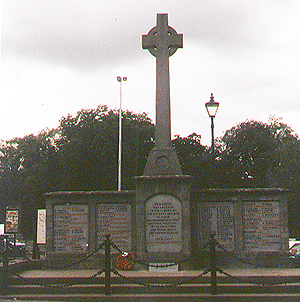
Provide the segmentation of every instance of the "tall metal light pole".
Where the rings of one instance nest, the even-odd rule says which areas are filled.
[[[119,138],[118,143],[119,141],[118,148],[118,191],[121,191],[121,170],[122,152],[122,83],[123,81],[127,81],[127,77],[122,77],[118,76],[117,79],[117,80],[120,84],[120,97],[119,116]]]
[[[219,103],[214,101],[214,97],[212,92],[211,94],[210,101],[206,103],[205,104],[208,114],[211,119],[211,134],[212,138],[211,145],[212,154],[212,158],[215,159],[215,153],[214,136],[214,119],[216,115],[219,105]]]

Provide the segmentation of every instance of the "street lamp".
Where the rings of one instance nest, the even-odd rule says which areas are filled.
[[[120,84],[120,97],[119,116],[119,135],[118,154],[118,191],[121,191],[121,168],[122,150],[122,83],[123,81],[127,81],[127,77],[122,77],[118,76],[117,79],[117,80]]]
[[[212,154],[212,158],[215,159],[215,154],[214,137],[214,119],[216,115],[219,105],[219,103],[214,101],[214,97],[212,92],[211,94],[210,101],[205,103],[205,106],[207,110],[208,114],[211,119],[211,134],[212,138],[211,145]]]

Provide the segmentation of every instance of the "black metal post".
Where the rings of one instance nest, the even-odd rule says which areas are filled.
[[[0,293],[1,295],[5,295],[7,294],[8,284],[8,270],[9,264],[8,245],[8,240],[7,238],[3,238],[3,244],[2,259],[3,265],[0,269]]]
[[[36,215],[34,221],[34,233],[33,244],[32,259],[40,259],[40,254],[39,247],[37,241],[37,226],[38,214],[38,210],[37,207],[34,211],[35,215]]]
[[[213,295],[217,295],[217,280],[216,271],[217,273],[216,264],[216,242],[214,238],[215,236],[215,234],[211,234],[210,245],[210,263],[211,281],[211,294]]]
[[[110,236],[109,234],[104,236],[106,237],[105,244],[105,295],[110,295],[111,293],[111,287],[110,289],[111,281],[111,257],[110,253],[111,251],[110,247],[111,245]]]
[[[214,118],[212,115],[211,120],[211,142],[212,156],[213,161],[215,158],[215,151],[214,136]]]

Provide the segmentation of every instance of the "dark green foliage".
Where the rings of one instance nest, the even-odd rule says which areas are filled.
[[[241,123],[227,131],[219,143],[221,148],[220,159],[227,168],[225,170],[228,177],[228,181],[227,186],[232,187],[277,187],[292,188],[296,185],[292,180],[293,177],[299,177],[300,149],[300,142],[298,138],[288,126],[282,123],[278,119],[272,118],[268,124],[251,120]]]
[[[23,138],[16,138],[10,141],[3,143],[0,149],[1,155],[0,159],[1,165],[0,191],[2,203],[1,204],[1,213],[5,214],[5,205],[16,205],[21,206],[23,225],[23,232],[27,234],[29,228],[35,223],[35,218],[34,211],[39,208],[44,207],[42,195],[45,191],[54,189],[55,177],[57,171],[56,158],[56,151],[51,140],[54,134],[54,130],[47,132],[42,132],[36,136],[30,135]]]
[[[218,177],[216,171],[216,169],[219,165],[218,161],[213,161],[211,156],[210,149],[208,147],[201,145],[201,136],[195,133],[194,133],[185,138],[178,136],[173,140],[173,145],[177,152],[181,165],[183,173],[184,174],[193,176],[193,188],[196,189],[211,188],[218,187],[217,181]]]
[[[32,237],[35,223],[37,209],[45,207],[43,196],[45,192],[63,191],[117,190],[118,142],[118,111],[109,109],[105,106],[100,106],[95,109],[83,109],[74,116],[63,117],[58,128],[4,142],[0,148],[0,174],[1,220],[4,221],[4,210],[6,205],[20,205],[23,219],[22,229],[26,238]],[[173,143],[178,155],[184,174],[193,176],[193,189],[253,187],[283,187],[291,190],[291,201],[289,207],[290,233],[299,236],[300,214],[299,206],[300,170],[300,141],[291,128],[272,117],[268,123],[253,121],[246,121],[228,130],[222,138],[218,138],[215,143],[215,160],[212,159],[210,147],[201,145],[201,136],[195,133],[185,137],[176,136]],[[154,146],[154,125],[146,114],[136,114],[129,111],[123,111],[122,118],[122,190],[135,189],[134,176],[142,175],[149,152]]]
[[[61,165],[61,180],[60,182],[62,190],[82,190],[86,191],[93,190],[117,190],[118,152],[118,111],[110,110],[105,106],[100,106],[95,109],[82,110],[74,117],[68,116],[61,120],[59,128],[59,137],[56,141],[58,148],[57,154]],[[133,177],[141,174],[148,154],[153,146],[154,136],[154,126],[145,113],[141,114],[137,114],[127,111],[122,113],[122,179],[124,179],[122,186],[123,189],[134,189],[134,184]]]
[[[43,193],[57,191],[117,190],[118,140],[118,111],[109,109],[105,106],[100,106],[95,109],[82,109],[73,117],[69,115],[61,119],[58,129],[42,132],[37,135],[30,135],[23,138],[18,138],[2,143],[0,150],[0,172],[1,220],[4,221],[5,205],[21,205],[23,222],[22,227],[25,237],[32,237],[32,230],[35,223],[37,208],[45,208]],[[135,114],[125,110],[122,115],[123,141],[122,189],[135,189],[134,176],[142,175],[148,154],[154,145],[154,125],[145,113]]]
[[[270,125],[255,121],[247,121],[249,122],[242,123],[226,132],[222,140],[224,147],[221,157],[224,162],[229,161],[231,167],[228,173],[233,186],[242,187],[266,187],[273,186],[274,182],[274,178],[272,176],[272,158],[277,146],[277,139],[272,132],[272,128]]]

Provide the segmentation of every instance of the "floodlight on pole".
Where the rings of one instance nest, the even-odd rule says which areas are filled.
[[[127,77],[123,77],[117,76],[117,80],[120,84],[120,97],[119,116],[119,130],[118,149],[118,191],[121,191],[121,171],[122,153],[122,83],[123,81],[127,81]]]
[[[212,158],[215,159],[215,155],[214,136],[214,119],[218,110],[219,107],[219,103],[214,101],[214,97],[212,92],[211,94],[210,101],[205,103],[205,106],[207,110],[208,114],[211,119],[211,134],[212,138],[211,145],[212,154]]]

